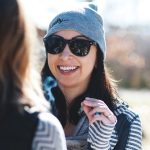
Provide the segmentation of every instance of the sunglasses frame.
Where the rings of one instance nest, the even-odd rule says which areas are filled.
[[[63,52],[64,49],[67,44],[68,44],[70,51],[75,55],[81,57],[88,55],[88,54],[90,50],[91,45],[95,45],[96,47],[97,43],[96,42],[92,40],[87,37],[82,35],[76,36],[70,39],[66,39],[61,36],[53,34],[49,36],[43,39],[43,40],[47,53],[53,54],[55,55],[60,53]],[[62,49],[59,49],[59,51],[55,52],[50,51],[47,47],[48,47],[48,41],[53,37],[55,37],[61,39],[63,43],[64,44]],[[71,43],[77,39],[78,40],[82,40],[88,42],[89,45],[87,46],[88,50],[87,48],[86,52],[81,52],[81,49],[79,53],[79,49],[77,54],[77,50],[71,47]]]

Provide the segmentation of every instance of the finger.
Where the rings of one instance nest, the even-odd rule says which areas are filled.
[[[91,121],[93,116],[90,114],[84,109],[83,109],[90,123],[90,121]]]
[[[88,118],[89,122],[90,121],[92,117],[89,113],[91,110],[91,108],[87,106],[82,103],[82,105],[81,105],[83,109],[83,110]]]
[[[105,116],[107,116],[111,114],[113,114],[106,104],[105,103],[101,103],[94,101],[90,101],[84,100],[83,103],[85,105],[91,108],[92,108],[92,112],[90,108],[89,112],[90,110],[90,115],[93,115],[97,112],[104,113]]]
[[[86,105],[85,105],[82,101],[81,106],[83,109],[85,113],[89,113],[90,110],[91,112],[91,107],[90,107]]]
[[[98,112],[100,113],[104,113],[105,112],[106,114],[107,108],[104,107],[106,106],[96,106],[98,107],[94,107],[90,112],[89,111],[90,115],[93,115]]]
[[[85,100],[94,102],[98,102],[103,104],[104,102],[101,100],[93,98],[86,97]]]
[[[104,123],[110,123],[110,122],[106,117],[106,115],[105,117],[102,113],[101,115],[95,115],[91,118],[90,123],[91,124],[97,121],[102,121]]]
[[[101,105],[105,105],[97,101],[93,101],[85,100],[84,99],[83,104],[88,106],[91,107],[95,107],[99,105],[100,106]]]
[[[104,106],[98,106],[93,108],[89,113],[92,115],[98,112],[102,113],[106,116],[111,115],[109,114],[113,114],[112,113],[106,105]]]
[[[105,124],[113,124],[117,122],[116,118],[114,118],[112,117],[111,119],[102,114],[100,115],[95,115],[91,118],[90,123],[91,124],[97,121],[101,121]],[[115,117],[115,116],[114,115],[114,117]]]
[[[83,110],[85,113],[90,123],[92,119],[93,118],[93,114],[91,113],[90,113],[92,109],[91,107],[87,106],[82,103],[82,106]]]

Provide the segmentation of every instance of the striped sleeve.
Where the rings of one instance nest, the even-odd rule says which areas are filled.
[[[67,150],[66,145],[66,143],[64,133],[62,128],[59,122],[54,116],[49,113],[40,113],[39,116],[39,122],[37,128],[32,144],[32,150],[45,150],[43,149],[50,150]]]
[[[95,150],[108,150],[110,149],[110,145],[109,143],[112,133],[112,132],[114,128],[115,124],[111,124],[107,125],[100,121],[97,121],[95,122],[91,125],[89,127],[89,136],[87,140],[90,144],[90,147]]]
[[[136,118],[137,119],[134,119],[131,125],[131,126],[128,139],[126,147],[126,150],[139,150],[143,149],[141,147],[142,143],[141,145],[142,137],[141,123],[138,115]]]

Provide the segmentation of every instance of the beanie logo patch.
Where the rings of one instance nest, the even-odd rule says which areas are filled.
[[[57,24],[61,24],[63,22],[70,21],[68,19],[64,19],[58,18],[51,26],[51,28]]]

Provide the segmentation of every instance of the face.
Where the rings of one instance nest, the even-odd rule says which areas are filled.
[[[70,49],[67,43],[64,49],[61,53],[56,54],[52,54],[48,53],[48,64],[50,69],[52,73],[55,77],[58,82],[59,86],[64,87],[64,88],[67,87],[71,88],[72,87],[79,87],[82,85],[87,86],[89,82],[91,75],[92,72],[95,65],[96,59],[96,52],[97,50],[95,45],[92,45],[91,44],[89,53],[85,56],[82,57],[74,55],[70,50]],[[54,35],[57,35],[63,37],[63,38],[68,40],[73,38],[74,37],[82,35],[78,32],[71,30],[63,30],[58,32]]]

